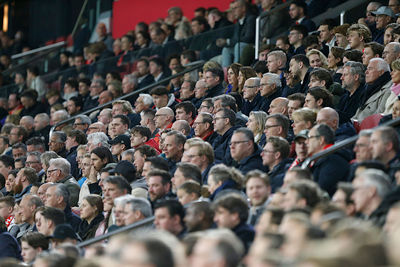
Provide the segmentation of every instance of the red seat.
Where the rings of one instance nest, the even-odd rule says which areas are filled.
[[[380,119],[384,116],[381,114],[374,114],[364,118],[365,119],[361,122],[360,127],[360,131],[364,129],[370,129],[375,127],[379,125],[379,123]]]

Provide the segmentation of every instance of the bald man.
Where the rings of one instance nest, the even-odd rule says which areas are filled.
[[[282,114],[286,116],[288,116],[288,105],[289,101],[287,98],[281,97],[277,97],[279,98],[276,98],[271,102],[270,107],[268,111],[269,114]]]
[[[101,122],[97,122],[90,124],[90,125],[86,133],[88,135],[95,132],[100,132],[107,133],[107,127]]]
[[[337,142],[345,139],[352,136],[356,135],[356,132],[351,122],[344,123],[340,125],[339,124],[339,116],[336,110],[332,108],[328,107],[327,107],[320,109],[317,115],[317,119],[316,120],[317,124],[322,124],[322,123],[326,124],[334,130],[335,134],[335,142]]]
[[[156,112],[154,120],[155,120],[155,126],[160,129],[161,132],[168,128],[171,128],[173,120],[174,120],[174,113],[172,109],[168,107],[162,107]]]
[[[188,122],[184,120],[176,120],[172,125],[171,130],[175,130],[180,132],[184,134],[182,135],[189,136],[190,134],[191,128]]]

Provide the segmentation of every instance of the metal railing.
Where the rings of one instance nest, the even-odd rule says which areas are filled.
[[[255,59],[258,59],[258,54],[260,43],[260,30],[261,28],[260,23],[262,18],[269,16],[277,12],[279,12],[283,9],[287,8],[293,1],[294,0],[291,0],[277,6],[271,10],[267,11],[265,11],[258,16],[256,20],[256,25],[255,48]]]
[[[325,150],[319,152],[306,159],[305,160],[300,168],[304,169],[308,168],[311,162],[315,161],[319,159],[334,153],[342,149],[355,143],[360,135],[356,135],[356,136],[351,137],[334,144],[334,145]],[[382,126],[390,126],[394,127],[396,126],[400,126],[400,118],[397,118],[397,119],[389,121],[385,123],[374,128],[374,129],[378,128]]]
[[[53,132],[55,128],[61,125],[70,123],[70,122],[74,121],[77,116],[82,115],[87,115],[92,113],[93,112],[109,106],[115,101],[119,100],[123,100],[132,96],[137,95],[141,93],[146,92],[150,89],[157,86],[161,85],[173,79],[183,75],[186,73],[196,70],[200,68],[204,65],[205,61],[197,61],[195,62],[190,63],[192,64],[188,64],[187,68],[181,72],[177,73],[150,85],[127,94],[117,98],[111,101],[88,110],[60,122],[52,126],[49,135],[50,137]]]
[[[114,231],[106,233],[100,236],[92,238],[88,240],[83,241],[76,245],[80,248],[83,248],[90,245],[94,244],[109,238],[109,237],[125,232],[136,229],[140,227],[148,225],[153,223],[154,219],[154,216],[147,218],[137,222],[130,225],[125,226]]]

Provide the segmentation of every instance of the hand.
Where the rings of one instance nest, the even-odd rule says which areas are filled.
[[[226,45],[227,41],[228,40],[220,38],[216,40],[216,44],[218,47],[222,47]]]
[[[89,184],[94,183],[98,182],[97,181],[97,175],[98,173],[94,167],[95,166],[91,166],[90,171],[90,172],[87,178],[88,178],[88,182]]]

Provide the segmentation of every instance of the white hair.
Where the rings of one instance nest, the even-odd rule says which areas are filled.
[[[88,143],[89,141],[94,145],[98,145],[100,142],[102,146],[109,148],[109,142],[108,144],[109,139],[105,133],[101,132],[96,132],[88,135],[87,137]]]
[[[390,72],[390,67],[389,65],[384,59],[380,58],[374,58],[370,60],[370,64],[371,63],[376,61],[377,63],[377,68],[379,71],[382,70],[385,72]]]
[[[151,95],[147,94],[142,94],[144,93],[140,94],[139,93],[139,97],[143,97],[142,98],[144,105],[148,105],[149,106],[153,103],[153,99]]]
[[[71,170],[71,165],[67,159],[63,158],[54,158],[49,160],[49,165],[52,165],[56,168],[60,170],[66,176],[70,174]]]
[[[274,84],[278,87],[281,87],[282,85],[280,78],[281,77],[277,74],[273,73],[268,72],[270,73],[267,73],[263,74],[263,78],[268,78],[268,84]]]

